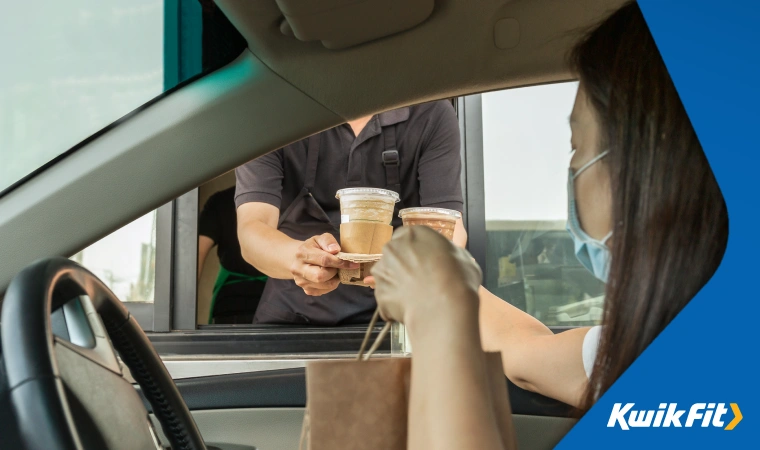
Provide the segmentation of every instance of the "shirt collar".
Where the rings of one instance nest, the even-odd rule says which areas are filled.
[[[394,125],[398,123],[403,122],[409,119],[410,113],[410,107],[404,107],[397,109],[393,110],[384,112],[377,115],[379,119],[380,125],[384,127]]]
[[[380,135],[383,127],[391,126],[409,119],[410,113],[410,108],[408,107],[398,109],[389,111],[374,115],[370,120],[357,138],[352,142],[351,150],[373,137]],[[346,124],[345,125],[349,131],[350,129],[350,125]]]

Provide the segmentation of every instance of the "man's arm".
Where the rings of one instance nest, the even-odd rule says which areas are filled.
[[[335,256],[340,250],[340,246],[332,235],[328,233],[302,241],[292,239],[277,229],[279,217],[279,208],[266,203],[252,202],[240,205],[237,210],[238,237],[243,258],[249,263],[268,276],[280,279],[293,279],[298,286],[302,288],[307,295],[320,296],[337,288],[339,284],[337,268],[355,268],[356,264],[340,260]]]
[[[463,198],[461,188],[461,174],[460,137],[458,120],[451,104],[446,101],[440,101],[429,105],[428,116],[432,124],[429,131],[423,137],[418,173],[420,185],[420,206],[437,207],[463,211]],[[458,246],[464,248],[467,241],[467,233],[461,219],[456,224],[453,241]]]
[[[300,243],[277,230],[277,225],[279,218],[279,209],[271,204],[252,202],[240,205],[237,209],[237,219],[238,239],[240,243],[242,256],[251,265],[270,277],[280,279],[293,279],[289,266],[292,261],[295,249]]]
[[[315,236],[305,241],[294,240],[278,230],[279,209],[282,198],[282,183],[284,176],[284,153],[282,149],[262,156],[241,166],[236,169],[236,194],[238,239],[241,247],[241,252],[244,259],[259,270],[272,278],[291,279],[308,295],[319,296],[336,289],[339,283],[337,276],[337,268],[352,268],[354,264],[341,261],[334,255],[340,251],[340,247],[331,234]]]
[[[588,382],[582,359],[582,344],[589,327],[574,329],[555,334],[535,318],[497,297],[481,286],[479,294],[480,300],[480,330],[483,347],[486,351],[501,351],[505,375],[519,387],[559,400],[574,406],[579,406]]]

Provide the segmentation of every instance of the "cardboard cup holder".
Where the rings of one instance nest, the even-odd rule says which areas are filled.
[[[393,231],[393,227],[387,224],[371,222],[349,222],[341,224],[340,229],[341,247],[343,251],[335,256],[343,260],[359,263],[360,267],[356,269],[338,269],[341,284],[369,286],[362,281],[370,272],[375,263],[381,259],[382,248],[391,238]]]
[[[342,252],[337,254],[337,257],[343,260],[359,263],[359,268],[353,269],[339,269],[338,273],[340,281],[343,284],[370,287],[363,282],[364,278],[371,275],[371,270],[375,263],[381,259],[382,254],[376,254],[368,255],[364,254],[344,253]]]

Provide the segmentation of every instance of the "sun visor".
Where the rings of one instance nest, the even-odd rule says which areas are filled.
[[[294,37],[302,41],[320,41],[327,49],[341,49],[353,46],[398,33],[413,28],[427,19],[432,13],[435,0],[325,0],[321,1],[307,0],[275,0],[284,17],[279,29],[283,34]]]

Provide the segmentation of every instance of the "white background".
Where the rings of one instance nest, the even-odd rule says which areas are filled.
[[[485,208],[487,221],[565,221],[567,217],[567,197],[566,189],[568,165],[571,154],[569,118],[577,89],[577,82],[555,84],[513,89],[483,94],[484,159],[485,171]]]

